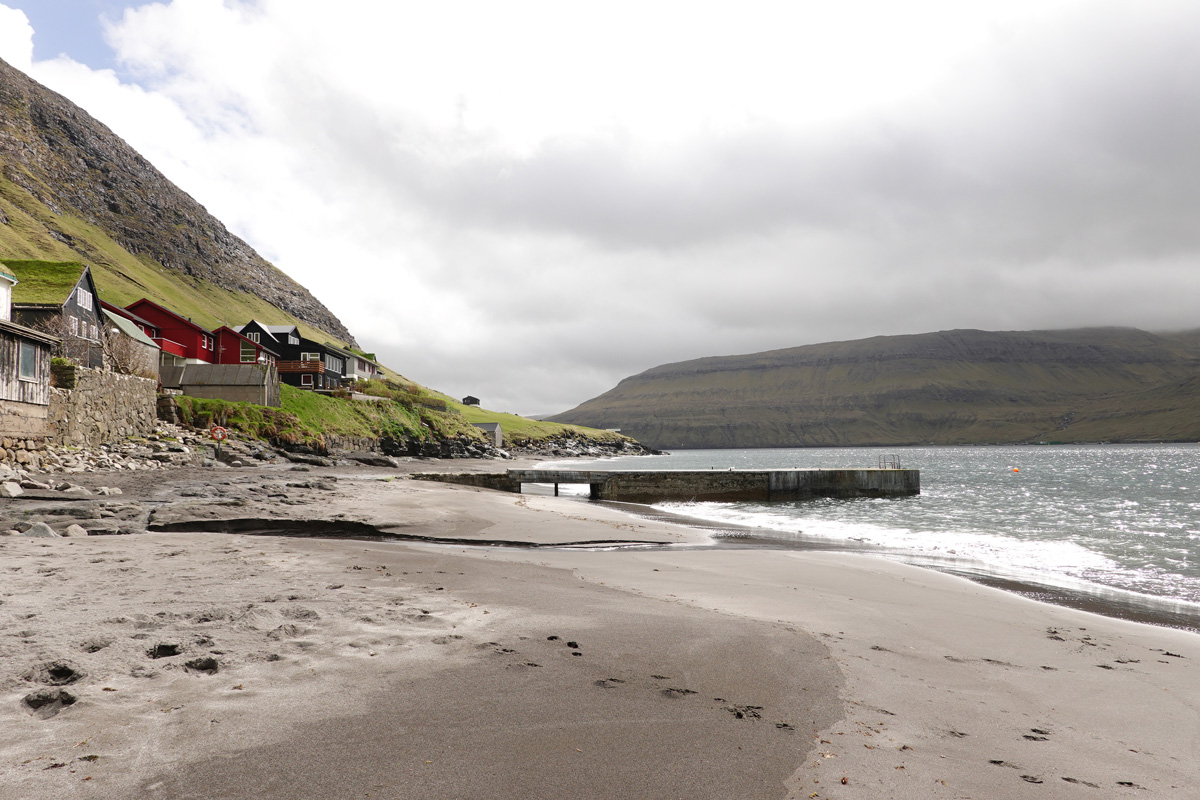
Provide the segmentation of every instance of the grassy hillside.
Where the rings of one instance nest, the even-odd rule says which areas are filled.
[[[1200,441],[1200,339],[1194,333],[1160,336],[1130,329],[1090,329],[1071,331],[1015,332],[952,331],[916,336],[887,337],[664,365],[627,379],[608,392],[552,420],[620,430],[651,446],[664,448],[821,446],[1106,441]]]
[[[240,291],[227,289],[205,280],[170,270],[146,256],[135,256],[116,243],[105,231],[69,213],[56,213],[0,173],[0,212],[9,222],[0,226],[0,259],[82,262],[91,267],[101,299],[122,307],[138,299],[146,298],[191,317],[198,324],[211,329],[224,325],[241,325],[253,318],[268,324],[296,324],[306,336],[322,340],[339,338],[297,319],[259,297]]]

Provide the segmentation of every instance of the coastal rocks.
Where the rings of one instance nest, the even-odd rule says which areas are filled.
[[[42,522],[37,522],[25,531],[19,534],[30,538],[59,538],[60,534],[48,525]]]
[[[0,497],[9,497],[9,498],[21,496],[24,492],[20,484],[12,481],[5,481],[0,486]]]
[[[386,456],[395,457],[432,458],[450,459],[461,458],[490,459],[509,457],[508,453],[481,440],[463,436],[440,440],[401,439],[385,436],[379,440],[380,448]]]
[[[512,452],[523,455],[549,456],[564,458],[580,457],[595,458],[611,457],[625,455],[651,455],[659,452],[630,439],[595,440],[566,434],[536,441],[524,440],[515,440],[510,447]]]

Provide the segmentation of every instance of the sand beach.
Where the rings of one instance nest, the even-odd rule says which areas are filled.
[[[181,468],[149,473],[91,473],[71,478],[83,486],[120,488],[121,494],[69,500],[31,495],[0,501],[5,521],[43,519],[59,530],[71,521],[115,534],[56,538],[0,537],[0,798],[961,798],[1192,797],[1200,780],[1200,637],[1045,604],[956,578],[867,556],[693,547],[572,548],[574,542],[702,543],[697,530],[580,502],[408,480],[405,471],[432,469],[428,461],[406,469],[264,465],[253,470]],[[404,540],[328,538],[338,528],[402,536]]]

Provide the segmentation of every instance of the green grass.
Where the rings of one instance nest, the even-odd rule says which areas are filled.
[[[483,441],[483,434],[457,415],[407,407],[399,402],[369,402],[319,394],[284,384],[281,388],[281,408],[181,396],[177,399],[185,424],[202,429],[218,424],[238,432],[247,438],[261,440],[278,446],[301,445],[323,452],[329,449],[329,437],[415,439],[466,437]]]
[[[564,436],[570,436],[598,442],[619,441],[629,438],[615,432],[572,425],[534,420],[509,413],[495,412],[473,406],[466,406],[448,399],[448,406],[458,412],[469,423],[499,423],[506,442],[516,445],[531,445],[544,441]]]
[[[66,301],[83,273],[84,266],[76,261],[61,262],[55,261],[0,259],[0,263],[17,278],[18,283],[13,290],[13,303],[60,304]]]

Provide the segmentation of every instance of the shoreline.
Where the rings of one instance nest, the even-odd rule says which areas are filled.
[[[1031,600],[923,568],[843,553],[704,547],[698,530],[594,505],[397,479],[397,473],[362,468],[294,469],[176,470],[149,476],[83,475],[97,485],[123,483],[122,504],[145,500],[156,518],[221,520],[259,515],[297,528],[314,519],[339,519],[466,544],[501,539],[553,546],[576,541],[643,541],[680,546],[605,550],[564,547],[524,549],[217,533],[155,533],[54,539],[0,537],[0,798],[124,796],[175,798],[252,795],[263,798],[628,797],[755,798],[948,797],[1073,798],[1093,786],[1107,797],[1184,797],[1200,779],[1196,752],[1200,639],[1193,633],[1126,622]],[[62,690],[76,699],[53,714],[30,711],[25,697]]]
[[[656,509],[651,506],[628,503],[586,501],[623,511],[637,518],[676,524],[703,531],[712,538],[712,548],[726,550],[749,549],[777,550],[784,552],[826,552],[873,557],[963,578],[981,585],[999,589],[1035,601],[1097,614],[1106,617],[1200,634],[1200,607],[1186,601],[1140,594],[1132,591],[1079,580],[1067,586],[1012,575],[996,569],[987,570],[982,562],[972,562],[976,569],[939,563],[927,556],[908,554],[874,545],[867,546],[843,540],[832,540],[800,534],[786,540],[779,536],[778,531],[750,526],[718,523],[676,512]]]

